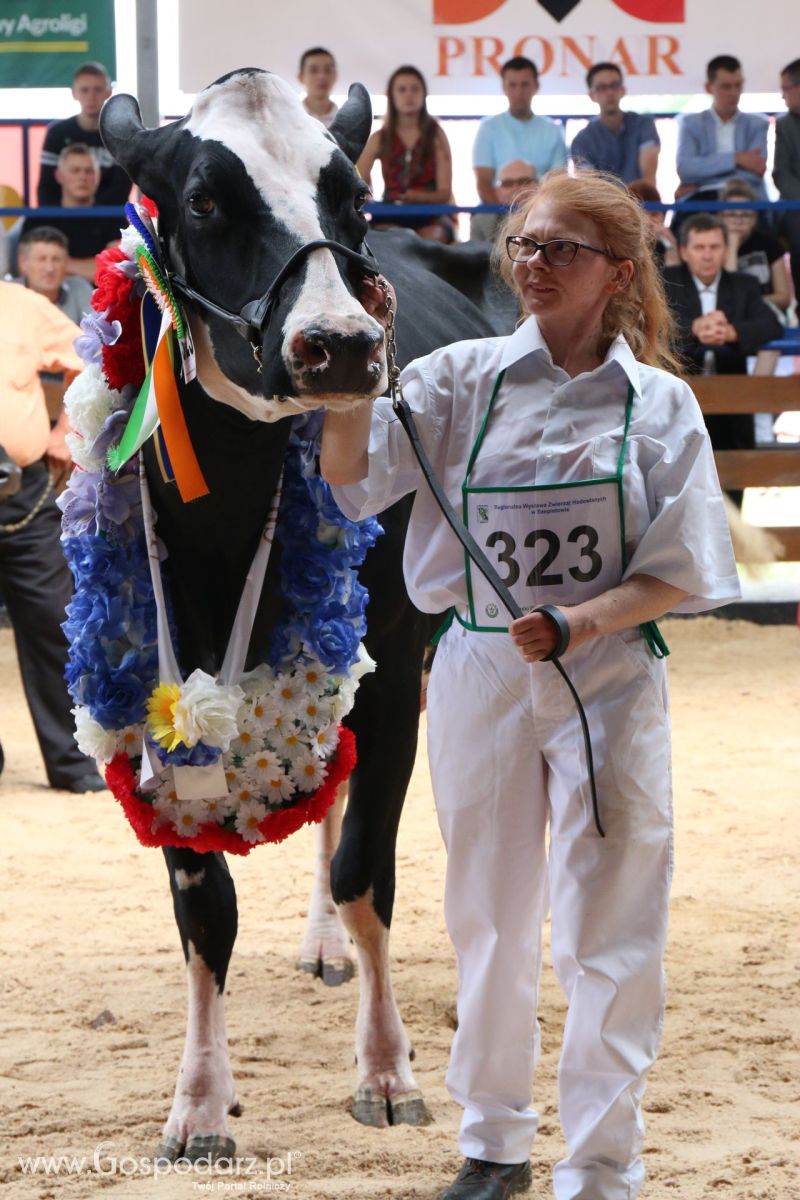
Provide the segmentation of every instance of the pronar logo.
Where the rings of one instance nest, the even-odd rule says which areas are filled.
[[[505,5],[508,0],[433,0],[433,14],[434,24],[466,24],[480,20],[491,15]],[[681,23],[685,21],[685,0],[608,0],[616,7],[634,18],[651,23]],[[555,20],[560,22],[581,4],[581,0],[534,0]]]

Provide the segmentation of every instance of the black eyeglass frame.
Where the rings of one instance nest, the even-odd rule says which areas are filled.
[[[524,235],[509,235],[506,239],[506,251],[510,260],[514,262],[526,262],[533,258],[537,252],[541,251],[546,262],[555,269],[571,266],[581,248],[617,260],[609,251],[570,239],[563,238],[551,239],[544,243],[540,243]],[[556,243],[571,245],[575,251],[567,263],[555,263],[551,261],[547,251],[547,247]],[[522,241],[533,247],[531,253],[527,259],[518,259],[513,257],[510,247]]]

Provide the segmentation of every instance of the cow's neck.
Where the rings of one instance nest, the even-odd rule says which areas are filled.
[[[198,667],[215,674],[220,668],[241,594],[280,474],[291,423],[289,419],[270,424],[248,420],[239,413],[210,399],[196,382],[180,390],[191,440],[211,494],[184,505],[174,483],[164,483],[151,441],[145,449],[146,470],[157,520],[155,529],[169,554],[163,566],[172,600],[177,653],[184,675]],[[275,543],[251,638],[248,666],[267,658],[269,632],[280,613],[280,600],[277,586],[279,547]]]

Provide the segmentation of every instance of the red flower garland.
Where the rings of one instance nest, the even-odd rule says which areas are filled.
[[[139,389],[146,373],[142,347],[140,323],[141,298],[134,295],[134,279],[117,268],[117,263],[130,263],[129,258],[118,245],[102,251],[97,257],[97,285],[90,302],[94,310],[105,315],[108,321],[119,321],[122,328],[117,342],[102,348],[102,369],[110,387],[120,390],[127,383]]]
[[[199,853],[217,851],[246,855],[256,846],[264,843],[248,843],[237,833],[214,823],[203,824],[195,836],[188,838],[181,837],[165,824],[153,830],[153,807],[137,796],[135,778],[128,754],[118,753],[106,769],[106,782],[120,804],[140,843],[149,847],[171,846],[195,850]],[[329,763],[326,780],[315,792],[291,807],[268,813],[259,826],[266,842],[278,843],[307,823],[318,823],[323,820],[335,799],[339,784],[347,780],[356,763],[355,737],[351,730],[340,725],[338,747],[334,759]]]

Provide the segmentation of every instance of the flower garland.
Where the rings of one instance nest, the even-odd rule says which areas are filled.
[[[354,737],[340,722],[353,705],[359,676],[375,667],[363,647],[367,595],[355,572],[382,529],[374,519],[354,524],[342,515],[316,468],[320,413],[296,420],[287,447],[275,537],[281,547],[282,618],[272,632],[268,660],[227,686],[197,669],[182,682],[160,680],[156,602],[147,554],[137,455],[113,472],[108,453],[118,446],[145,377],[140,315],[147,288],[158,288],[157,273],[140,266],[152,262],[153,244],[145,212],[129,208],[130,222],[119,246],[98,255],[97,287],[77,345],[87,367],[68,390],[65,402],[73,431],[67,438],[76,468],[59,502],[63,516],[62,544],[76,584],[64,627],[70,646],[67,676],[80,749],[106,766],[106,779],[142,844],[246,854],[256,843],[281,840],[306,822],[321,820],[355,764]],[[187,768],[214,769],[222,787],[180,784]],[[151,770],[142,778],[144,738]]]

